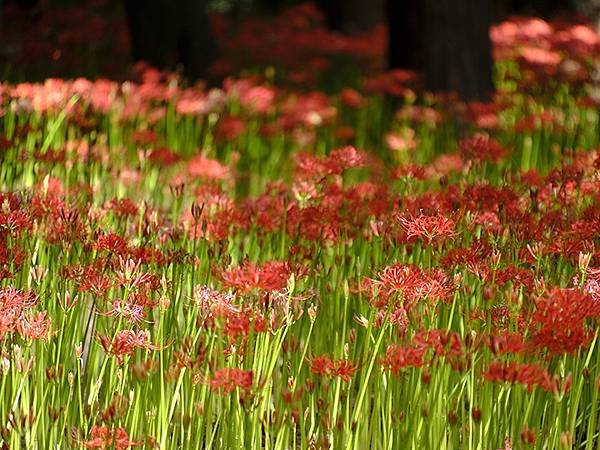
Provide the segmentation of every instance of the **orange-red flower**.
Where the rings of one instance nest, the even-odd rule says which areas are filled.
[[[323,355],[312,357],[309,362],[312,373],[327,377],[340,377],[345,383],[349,382],[356,371],[358,370],[358,366],[350,360],[346,359],[334,359],[325,354]]]

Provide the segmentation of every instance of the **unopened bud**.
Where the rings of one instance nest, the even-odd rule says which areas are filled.
[[[494,250],[492,253],[492,259],[491,257],[492,263],[492,264],[495,269],[498,268],[501,260],[501,252],[497,250]]]
[[[314,305],[310,305],[308,309],[308,314],[311,321],[314,322],[316,318],[317,314],[317,306],[313,304]]]
[[[463,275],[460,273],[455,273],[453,277],[453,283],[456,288],[460,287],[462,284],[463,279]]]
[[[159,301],[159,305],[160,309],[165,310],[167,310],[169,307],[171,302],[167,295],[164,295],[160,297]]]
[[[0,362],[2,373],[2,375],[6,376],[8,373],[10,369],[10,359],[6,358],[8,357],[3,356]]]
[[[357,322],[357,323],[365,328],[367,328],[369,324],[369,322],[367,318],[361,315],[355,315],[354,318],[355,322]]]
[[[590,253],[579,252],[578,263],[579,269],[582,273],[586,273],[589,266],[591,260],[592,254]]]
[[[200,204],[200,205],[194,201],[191,206],[191,214],[195,221],[199,220],[201,216],[205,206],[204,203]]]
[[[565,449],[571,449],[573,445],[573,439],[572,435],[569,431],[565,431],[560,434],[560,442],[561,448]]]
[[[75,353],[76,359],[81,360],[81,358],[83,354],[83,347],[82,343],[79,343],[75,345]]]

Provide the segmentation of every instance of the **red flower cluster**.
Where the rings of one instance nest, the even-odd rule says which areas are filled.
[[[310,358],[310,367],[312,373],[327,377],[340,377],[345,383],[349,382],[354,374],[358,370],[358,366],[348,359],[334,359],[325,354],[323,355],[317,356]]]
[[[384,369],[397,373],[407,367],[422,367],[424,364],[424,359],[428,349],[423,347],[407,346],[397,344],[393,344],[387,347],[385,355],[381,360],[380,363]]]
[[[300,179],[320,179],[329,175],[341,174],[345,170],[364,166],[367,159],[367,154],[363,151],[351,146],[338,148],[331,151],[329,155],[325,157],[320,157],[305,153],[298,153],[295,155],[296,169],[296,177]]]
[[[455,234],[455,223],[453,219],[444,216],[440,214],[432,215],[418,214],[420,215],[407,217],[399,215],[395,216],[406,232],[408,240],[415,237],[425,239],[428,244],[439,238],[448,237],[453,237]]]
[[[80,441],[79,444],[86,448],[97,448],[102,449],[109,448],[113,448],[117,450],[124,450],[133,447],[141,446],[144,442],[140,441],[134,441],[130,439],[125,429],[121,427],[114,428],[110,428],[103,426],[94,425],[91,430],[91,439]]]
[[[551,393],[559,393],[559,379],[555,376],[553,377],[547,370],[540,366],[535,364],[525,364],[512,361],[506,362],[494,361],[489,366],[487,370],[483,372],[483,376],[488,380],[496,382],[503,382],[516,383],[525,385],[530,392],[537,386],[544,390]],[[569,383],[568,378],[562,388],[565,393],[568,389]]]
[[[547,349],[550,354],[574,353],[581,347],[589,345],[594,335],[593,330],[586,325],[586,319],[600,319],[600,302],[595,300],[590,296],[576,289],[563,289],[556,287],[536,301],[536,308],[531,318],[532,335],[528,343],[530,348],[536,350]]]
[[[495,162],[497,161],[506,155],[506,150],[494,139],[485,134],[477,134],[474,136],[460,141],[459,146],[461,154],[465,159],[475,161],[485,161],[487,160]]]
[[[425,358],[431,351],[431,357],[444,357],[454,370],[462,371],[467,367],[468,363],[464,357],[465,355],[464,346],[457,333],[444,330],[431,329],[433,330],[424,330],[417,332],[409,343],[404,345],[398,344],[392,344],[388,346],[385,356],[379,361],[384,369],[397,373],[402,369],[408,367],[421,367],[431,362]]]
[[[214,392],[219,392],[225,395],[231,393],[236,387],[244,390],[248,390],[252,387],[253,379],[253,370],[244,370],[237,368],[221,368],[215,372],[214,377],[209,382]]]
[[[280,317],[286,313],[277,309],[277,302],[273,302],[272,308],[268,309],[270,314],[267,321],[264,314],[257,308],[251,305],[239,305],[234,303],[235,295],[220,292],[205,286],[196,286],[194,293],[194,302],[201,312],[199,316],[204,322],[204,326],[217,328],[220,324],[223,334],[232,340],[241,337],[246,338],[252,329],[256,333],[263,332],[268,329],[272,330],[277,328],[285,322],[285,318]]]
[[[151,343],[150,338],[150,334],[148,330],[139,330],[137,333],[132,330],[120,330],[111,342],[109,336],[101,335],[98,336],[100,343],[106,352],[115,355],[119,364],[122,363],[125,355],[131,355],[136,349],[159,350],[161,347]]]
[[[17,331],[23,339],[45,339],[49,336],[52,322],[45,311],[40,312],[36,312],[32,309],[37,303],[37,297],[31,292],[26,293],[11,286],[4,288],[0,288],[0,341],[4,339],[5,334]]]
[[[292,271],[288,262],[270,261],[260,266],[247,262],[241,266],[228,269],[222,272],[221,276],[226,286],[234,287],[244,292],[248,292],[254,289],[261,289],[269,291],[281,290],[285,288],[292,273]]]
[[[451,290],[451,283],[446,274],[442,271],[438,269],[422,270],[413,265],[405,265],[398,263],[385,267],[383,271],[379,272],[376,279],[369,279],[362,285],[374,294],[376,290],[380,297],[372,302],[377,306],[384,306],[392,295],[399,294],[407,311],[420,300],[427,299],[444,301],[448,300]]]
[[[520,354],[525,348],[525,344],[523,336],[519,333],[512,333],[504,332],[501,333],[489,335],[486,341],[486,344],[490,350],[494,355],[513,354]]]

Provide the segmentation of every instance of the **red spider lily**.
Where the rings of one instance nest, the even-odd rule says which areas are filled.
[[[506,108],[504,105],[496,103],[489,103],[471,102],[466,105],[466,110],[463,115],[465,119],[480,128],[491,130],[497,128],[498,124],[498,113]]]
[[[45,318],[46,314],[45,312],[36,315],[28,310],[37,304],[37,297],[32,292],[26,293],[11,286],[4,288],[0,288],[0,339],[1,341],[6,333],[13,333],[16,329],[23,338],[47,338],[50,328],[50,320]]]
[[[321,355],[310,358],[310,367],[312,373],[327,377],[340,377],[344,382],[348,383],[354,374],[358,370],[358,366],[348,359],[335,359],[331,358],[327,355]]]
[[[306,153],[300,152],[296,152],[293,157],[296,165],[296,177],[300,179],[319,179],[330,174],[329,169],[324,162],[322,158]]]
[[[241,266],[225,270],[221,275],[224,282],[227,286],[231,286],[246,292],[256,289],[262,289],[270,291],[281,290],[285,288],[292,273],[289,263],[277,261],[271,261],[260,266],[247,262]]]
[[[103,272],[101,268],[90,265],[85,267],[77,266],[67,266],[64,270],[65,278],[74,279],[79,284],[78,289],[81,292],[89,291],[90,292],[98,297],[103,297],[109,289],[113,286],[114,282],[112,278]]]
[[[412,164],[405,164],[395,168],[390,175],[394,179],[398,179],[405,178],[417,180],[426,180],[428,176],[425,167]]]
[[[323,206],[299,208],[292,205],[288,211],[286,229],[292,231],[309,240],[314,241],[331,241],[335,242],[340,234],[341,218],[337,208]]]
[[[21,232],[30,228],[31,224],[31,219],[28,213],[24,210],[8,211],[6,212],[2,211],[2,206],[9,203],[0,203],[0,237],[7,235],[15,236],[15,237],[19,236]]]
[[[109,234],[104,234],[97,237],[93,245],[98,250],[107,250],[112,253],[122,256],[124,256],[127,254],[128,246],[127,242],[122,237],[117,235],[113,233],[107,233]]]
[[[101,314],[106,316],[122,318],[133,323],[137,325],[141,324],[144,320],[146,316],[144,309],[144,305],[136,303],[127,302],[127,301],[116,300],[112,304],[112,309],[106,312]]]
[[[507,332],[503,333],[489,335],[486,340],[486,344],[490,350],[494,355],[513,354],[520,354],[525,348],[525,344],[523,336],[518,333],[510,333]]]
[[[205,318],[210,317],[225,317],[231,314],[235,314],[241,312],[241,308],[238,306],[232,303],[235,298],[234,294],[226,294],[212,289],[207,286],[196,286],[194,290],[194,301],[196,305],[201,311],[201,316]]]
[[[218,161],[213,159],[207,158],[201,155],[197,155],[188,162],[188,172],[191,176],[213,180],[222,180],[228,178],[230,175],[230,170]]]
[[[448,299],[451,289],[451,284],[449,279],[445,273],[438,269],[433,269],[425,271],[418,268],[412,265],[404,265],[397,263],[393,265],[388,266],[382,271],[378,273],[377,279],[365,281],[366,287],[376,287],[383,298],[376,302],[376,306],[385,304],[386,299],[396,293],[401,294],[405,307],[408,311],[418,301],[426,298],[444,301]]]
[[[529,132],[534,131],[541,128],[551,128],[554,126],[560,126],[557,124],[558,120],[552,112],[548,111],[542,111],[542,112],[534,114],[524,116],[519,119],[515,125],[514,128],[517,133]]]
[[[397,215],[396,218],[405,230],[407,234],[407,238],[410,239],[414,237],[423,238],[429,243],[441,237],[452,237],[456,235],[455,228],[455,223],[453,219],[437,214],[432,216],[430,215],[419,214],[418,216],[404,217]]]
[[[346,88],[341,91],[340,95],[340,99],[343,104],[351,108],[360,108],[365,104],[365,100],[363,96],[357,91],[350,88]]]
[[[228,314],[223,327],[223,331],[228,337],[235,338],[239,336],[247,336],[250,331],[251,327],[251,317],[245,312],[241,313],[235,314]]]
[[[126,259],[119,255],[118,257],[119,267],[116,271],[116,278],[122,286],[132,289],[146,285],[153,278],[147,273],[141,272],[141,260]]]
[[[355,147],[349,146],[332,150],[329,155],[324,161],[325,166],[328,167],[330,172],[334,174],[338,174],[347,169],[365,166],[367,156],[365,152],[361,150],[357,150]]]
[[[473,161],[497,161],[506,155],[506,150],[494,139],[485,134],[480,133],[470,138],[460,141],[459,146],[461,154],[465,159]]]
[[[411,128],[403,128],[400,132],[392,131],[388,132],[385,136],[385,140],[387,147],[394,151],[398,152],[413,151],[417,148],[418,141],[415,137],[415,131]],[[423,177],[419,179],[424,179],[424,168],[421,166],[422,176]]]
[[[400,69],[395,69],[375,76],[365,81],[365,90],[370,93],[385,93],[394,96],[402,97],[407,95],[411,96],[415,94],[409,87],[415,84],[417,77],[416,73],[408,70]]]
[[[513,361],[504,363],[499,361],[495,361],[489,364],[488,369],[483,372],[483,376],[488,380],[496,382],[503,382],[516,383],[525,385],[530,392],[537,387],[551,393],[559,393],[559,382],[556,376],[553,377],[545,368],[535,364],[524,364]]]
[[[292,130],[300,125],[304,125],[307,128],[316,128],[333,119],[337,114],[337,109],[331,105],[328,97],[321,92],[312,92],[301,95],[291,96],[283,103],[282,108],[283,115],[280,119],[281,125],[285,130]]]
[[[148,146],[158,141],[158,137],[155,131],[149,130],[138,130],[132,134],[131,138],[134,143],[139,146]]]
[[[25,339],[41,339],[45,340],[49,337],[52,323],[52,319],[46,316],[48,312],[44,311],[36,314],[31,312],[22,313],[17,322],[17,329],[20,335]]]
[[[170,166],[176,163],[180,160],[180,156],[167,148],[161,147],[153,149],[147,156],[148,160],[149,161],[159,166],[166,167]]]
[[[524,429],[521,432],[520,437],[521,435],[521,440],[524,444],[528,445],[532,445],[535,444],[536,440],[536,434],[535,430],[530,428],[526,425]]]
[[[320,179],[329,175],[341,174],[345,170],[352,168],[361,167],[365,165],[367,158],[367,154],[363,151],[350,146],[335,149],[326,157],[320,157],[305,153],[297,153],[294,157],[296,164],[296,177],[302,180],[309,179]]]
[[[587,268],[586,273],[586,277],[585,282],[583,286],[583,291],[589,295],[596,303],[600,303],[600,269],[596,268]],[[578,284],[577,279],[575,279],[575,284]]]
[[[91,430],[91,439],[79,441],[78,444],[83,446],[86,448],[114,448],[118,450],[124,450],[131,447],[141,446],[144,442],[140,441],[132,441],[129,437],[125,429],[121,427],[114,428],[110,428],[103,426],[94,425]]]
[[[432,107],[417,105],[405,105],[397,113],[398,119],[411,121],[411,122],[428,124],[429,126],[434,127],[442,122],[442,117],[441,113]]]
[[[563,289],[556,287],[536,301],[536,308],[531,317],[532,334],[528,344],[531,349],[547,349],[551,355],[576,352],[580,347],[587,346],[593,338],[593,331],[586,327],[586,320],[600,318],[600,303],[589,295],[576,289]]]
[[[161,346],[153,345],[150,341],[150,334],[148,330],[141,330],[136,333],[134,330],[120,330],[111,342],[108,336],[102,335],[98,336],[100,343],[106,352],[115,355],[119,364],[122,363],[125,355],[131,355],[137,349],[161,350]]]
[[[4,288],[0,288],[0,309],[6,310],[14,308],[30,308],[36,305],[38,301],[37,296],[32,292],[26,292],[16,289],[12,286],[8,286]]]
[[[208,349],[201,341],[194,347],[191,337],[185,337],[182,343],[182,349],[173,351],[173,355],[175,359],[174,365],[179,368],[187,367],[191,369],[200,368],[205,361]]]
[[[416,348],[431,349],[436,356],[458,357],[462,356],[464,351],[463,344],[458,333],[445,330],[432,329],[418,331],[413,338],[412,343]]]
[[[135,217],[138,213],[138,209],[130,198],[124,198],[122,199],[114,199],[110,202],[109,206],[115,213],[119,217]]]
[[[246,129],[246,124],[242,118],[230,116],[226,116],[221,118],[216,130],[216,135],[220,138],[226,141],[230,141],[234,140],[242,134]]]
[[[380,363],[384,369],[396,373],[400,372],[403,368],[412,367],[422,367],[425,363],[424,359],[428,349],[422,347],[418,348],[413,346],[404,346],[397,344],[393,344],[387,347],[385,356],[381,358]]]
[[[222,394],[226,395],[232,392],[236,387],[244,390],[248,390],[252,387],[253,379],[253,370],[244,370],[237,368],[223,368],[216,371],[213,378],[209,382],[209,384],[212,388],[214,392],[219,392]]]
[[[276,93],[274,89],[270,87],[257,85],[252,87],[240,93],[240,103],[254,112],[264,114],[272,110],[276,97]]]
[[[495,276],[495,280],[498,286],[500,286],[511,281],[514,286],[520,287],[522,286],[529,292],[533,291],[534,283],[534,273],[530,270],[523,268],[518,268],[511,264],[507,267],[496,271]]]

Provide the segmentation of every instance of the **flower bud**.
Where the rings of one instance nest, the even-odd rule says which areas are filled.
[[[308,309],[308,314],[311,321],[314,322],[316,318],[317,314],[317,310],[318,308],[317,306],[313,304],[314,305],[310,305]]]
[[[571,449],[573,445],[573,438],[572,434],[568,431],[567,431],[560,433],[560,442],[561,448],[565,449],[566,450]]]
[[[578,263],[579,269],[582,273],[586,273],[587,270],[591,261],[592,253],[589,253],[579,252]]]

